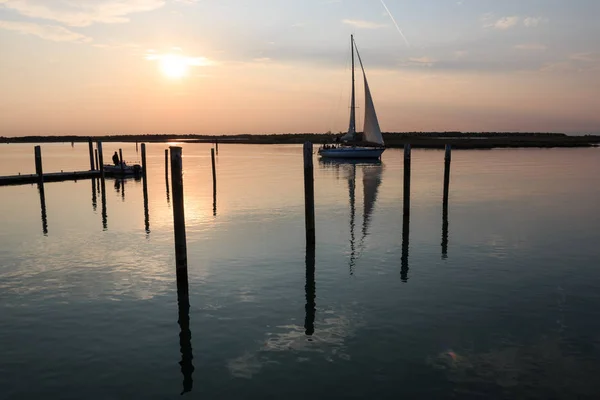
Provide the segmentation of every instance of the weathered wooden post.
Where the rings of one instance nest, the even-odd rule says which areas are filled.
[[[142,176],[144,183],[145,186],[146,184],[146,180],[147,176],[146,169],[146,148],[145,143],[142,143],[141,146],[141,152],[142,172]]]
[[[90,170],[93,171],[95,167],[94,162],[94,155],[92,139],[90,138],[88,138],[89,157],[90,159]]]
[[[142,143],[141,146],[142,173],[143,185],[144,208],[145,222],[145,230],[148,235],[150,233],[149,220],[148,196],[147,180],[146,161],[146,150],[145,143]],[[136,144],[137,147],[137,141]]]
[[[443,210],[442,233],[442,258],[447,260],[448,240],[448,207],[449,189],[450,175],[451,153],[451,145],[446,143],[445,150],[445,155],[444,159],[445,163],[444,170],[444,178],[443,201]]]
[[[401,266],[400,277],[402,282],[407,282],[408,278],[408,274],[409,268],[408,264],[409,250],[409,234],[410,216],[406,212],[403,216],[402,237],[402,245]]]
[[[177,279],[183,283],[187,292],[187,256],[186,233],[185,225],[184,204],[183,178],[182,173],[182,148],[173,146],[170,147],[171,155],[171,180],[172,186],[174,229]]]
[[[104,190],[104,182],[105,176],[104,169],[102,143],[103,142],[99,141],[97,143],[98,159],[102,186],[102,190]]]
[[[316,296],[315,292],[316,287],[315,282],[315,246],[312,244],[307,244],[306,249],[305,263],[306,267],[305,298],[306,296],[305,313],[305,321],[304,326],[306,335],[312,335],[314,332],[314,325],[316,310],[316,305],[315,300]]]
[[[316,240],[315,237],[315,224],[314,201],[314,182],[313,159],[313,146],[311,142],[305,142],[303,147],[304,169],[305,214],[306,243],[310,245],[314,245]]]
[[[103,230],[107,230],[107,219],[106,196],[105,175],[104,171],[103,154],[102,142],[98,140],[97,145],[98,155],[100,170],[100,182],[101,192],[102,214],[102,218]]]
[[[410,205],[411,167],[411,145],[407,143],[404,146],[404,194],[403,215],[410,215]]]
[[[451,153],[451,145],[447,143],[445,148],[444,169],[444,178],[443,201],[443,206],[447,211],[448,203],[448,197],[449,189],[450,175]]]
[[[211,156],[212,168],[213,186],[213,191],[216,192],[216,183],[217,185],[216,177],[215,158],[215,150],[213,149],[211,149]]]
[[[122,175],[124,175],[124,162],[122,153],[122,149],[120,147],[119,152],[119,154],[121,170]]]
[[[41,147],[38,145],[34,147],[35,163],[36,172],[38,180],[38,183],[43,184],[43,173],[42,162]]]
[[[99,161],[98,154],[98,150],[96,147],[95,152],[95,162],[96,170],[100,171]]]
[[[165,177],[167,182],[169,181],[168,174],[169,169],[168,168],[169,162],[169,158],[168,149],[165,149]]]
[[[167,204],[170,204],[170,191],[169,186],[168,167],[168,149],[165,149],[165,176],[166,188],[166,192]]]
[[[182,151],[181,147],[170,147],[171,153],[171,178],[173,198],[173,207],[174,229],[176,262],[177,295],[178,299],[180,332],[180,350],[182,355],[182,359],[180,363],[183,376],[183,393],[191,391],[193,386],[192,374],[194,370],[192,362],[193,356],[191,342],[191,332],[189,328],[189,293],[187,263],[187,253],[184,208],[183,175],[182,177]]]
[[[211,149],[211,158],[212,166],[213,186],[213,216],[216,216],[216,197],[217,193],[216,184],[216,177],[215,156],[215,149]]]

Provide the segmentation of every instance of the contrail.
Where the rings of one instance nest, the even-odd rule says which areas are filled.
[[[410,44],[405,36],[388,8],[385,3],[384,0],[380,0],[383,6],[394,24],[400,34],[404,40],[407,46],[410,47]]]

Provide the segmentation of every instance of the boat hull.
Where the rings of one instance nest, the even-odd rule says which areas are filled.
[[[134,176],[139,176],[142,172],[142,168],[138,163],[133,165],[127,165],[122,168],[119,164],[118,166],[112,165],[104,165],[104,171],[106,175],[111,177]]]
[[[320,156],[325,158],[348,159],[379,159],[386,148],[357,147],[337,147],[339,148],[325,149],[320,148],[318,152]]]

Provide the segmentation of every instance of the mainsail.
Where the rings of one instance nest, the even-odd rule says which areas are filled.
[[[370,91],[361,57],[357,49],[357,53],[363,74],[364,79],[365,99],[365,111],[363,135],[364,135],[363,140],[364,141],[380,145],[384,145],[384,141],[382,135],[378,121],[375,109]]]

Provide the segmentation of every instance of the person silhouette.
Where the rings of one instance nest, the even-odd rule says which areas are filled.
[[[115,166],[118,166],[119,164],[119,156],[117,152],[115,151],[114,155],[112,157],[113,162]]]

